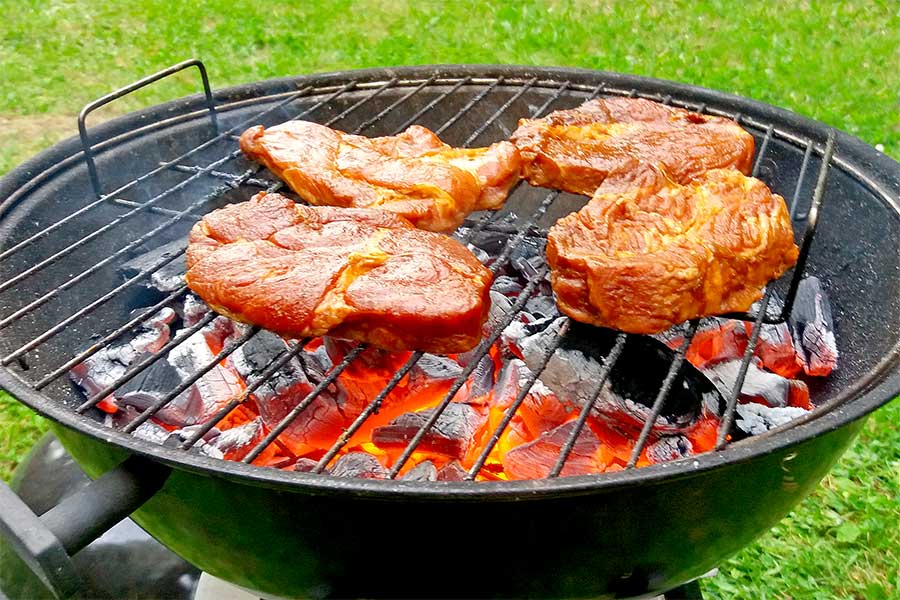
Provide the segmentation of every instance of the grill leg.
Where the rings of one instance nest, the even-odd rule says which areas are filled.
[[[699,582],[694,580],[667,592],[662,596],[666,600],[702,600],[703,598]]]

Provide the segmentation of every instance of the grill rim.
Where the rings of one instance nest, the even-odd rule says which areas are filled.
[[[853,422],[891,400],[900,390],[900,340],[869,373],[810,414],[771,431],[727,446],[724,450],[704,453],[690,458],[615,473],[510,482],[418,482],[348,479],[270,469],[215,459],[160,446],[103,426],[37,391],[8,368],[0,368],[0,385],[28,407],[56,422],[98,440],[178,468],[269,487],[327,493],[353,493],[369,496],[392,496],[401,491],[404,497],[443,499],[494,499],[556,497],[638,484],[664,478],[673,479],[748,460],[799,443]],[[788,141],[822,140],[829,129],[825,124],[755,100],[702,87],[658,79],[595,70],[507,65],[429,65],[425,66],[350,70],[268,80],[224,88],[214,93],[217,111],[231,110],[249,104],[267,102],[314,84],[319,95],[321,88],[355,80],[367,87],[395,78],[402,82],[471,77],[472,83],[484,85],[500,76],[520,86],[532,78],[558,85],[561,80],[588,87],[604,81],[611,90],[630,89],[658,100],[669,94],[679,103],[707,105],[706,112],[729,116],[740,112],[745,124],[760,129],[760,119],[778,126],[777,136]],[[860,140],[840,131],[836,134],[837,150],[831,164],[857,179],[900,218],[900,177],[888,175],[900,172],[899,164]],[[203,93],[139,110],[91,129],[95,149],[115,145],[147,131],[147,116],[168,114],[168,118],[155,121],[151,128],[162,128],[208,116]],[[83,157],[77,136],[55,145],[12,171],[0,181],[0,220],[32,188]],[[0,221],[0,235],[10,225]]]

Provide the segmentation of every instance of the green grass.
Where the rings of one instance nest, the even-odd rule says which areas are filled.
[[[48,145],[75,132],[75,115],[86,102],[137,78],[194,55],[205,61],[215,88],[271,77],[368,66],[438,63],[510,63],[585,67],[660,77],[733,92],[795,110],[853,134],[900,159],[900,8],[893,2],[577,2],[520,0],[513,2],[463,1],[450,2],[358,0],[263,3],[249,0],[178,3],[141,1],[126,4],[105,0],[22,2],[3,12],[0,33],[0,173],[7,170]],[[703,583],[709,598],[899,598],[900,533],[900,402],[876,414],[862,435],[815,494],[768,534],[722,566],[720,575]],[[43,426],[29,411],[0,396],[0,476],[5,478]],[[123,100],[112,109],[121,112],[197,91],[192,73]]]

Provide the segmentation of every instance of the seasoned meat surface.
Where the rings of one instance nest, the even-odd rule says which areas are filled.
[[[603,183],[625,190],[635,185],[634,178],[643,171],[642,165],[661,166],[675,182],[684,183],[709,169],[733,167],[746,174],[750,172],[754,150],[754,138],[732,120],[695,113],[643,99],[615,97],[588,101],[577,108],[556,111],[541,119],[522,119],[511,138],[521,153],[523,175],[532,185],[555,188],[589,196]]]
[[[294,120],[266,129],[260,126],[247,129],[240,138],[241,148],[247,156],[264,164],[306,201],[316,205],[383,209],[402,215],[417,227],[433,231],[455,230],[473,210],[496,209],[502,205],[512,185],[519,179],[520,163],[518,151],[510,142],[501,142],[486,148],[458,149],[445,145],[431,130],[413,125],[399,135],[377,138],[347,134],[315,123]]]
[[[469,351],[481,339],[481,326],[488,314],[491,273],[462,245],[446,235],[419,230],[397,214],[379,210],[302,206],[276,193],[259,193],[250,200],[210,212],[192,228],[189,239],[186,280],[190,288],[218,312],[236,320],[257,325],[292,339],[323,335],[358,340],[389,350],[421,350],[435,354]]]
[[[772,192],[760,181],[732,169],[711,170],[682,185],[670,181],[662,171],[648,167],[637,174],[643,186],[624,192],[601,187],[584,208],[558,221],[549,231],[547,249],[553,287],[561,310],[575,320],[634,333],[657,333],[677,323],[696,317],[746,310],[761,296],[762,287],[796,263],[798,253],[784,199]]]

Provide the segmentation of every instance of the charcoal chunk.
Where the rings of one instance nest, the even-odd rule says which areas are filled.
[[[365,452],[358,451],[356,452],[351,452],[340,457],[329,472],[334,476],[341,477],[348,477],[370,479],[384,479],[388,476],[388,471],[378,460],[375,456]]]
[[[807,413],[805,409],[797,407],[771,407],[756,403],[739,404],[736,408],[737,417],[735,423],[740,430],[750,435],[757,435],[787,423]]]
[[[427,460],[419,463],[403,475],[400,479],[408,481],[438,481],[438,471],[434,464],[431,461]]]
[[[486,417],[483,412],[468,404],[457,402],[453,402],[448,405],[422,439],[418,451],[434,453],[455,458],[463,458],[481,426],[485,423]],[[409,442],[434,413],[434,409],[427,409],[422,411],[402,414],[387,425],[375,429],[372,438],[376,445],[387,448],[396,447],[405,447]]]
[[[798,360],[808,375],[825,376],[837,367],[838,353],[834,331],[834,327],[830,302],[819,279],[815,277],[807,277],[801,281],[798,287],[792,312],[789,319]]]

